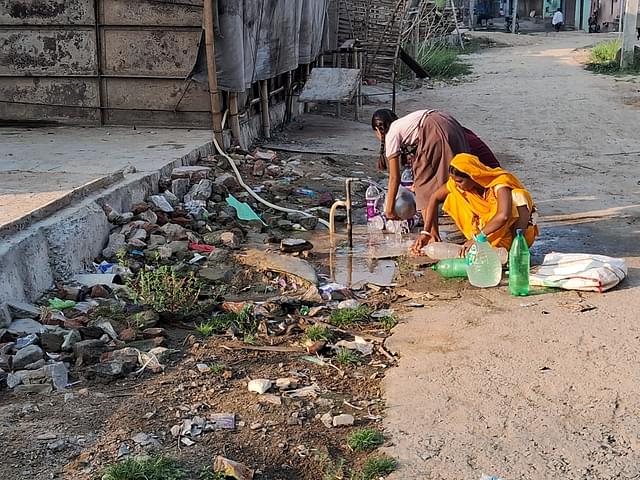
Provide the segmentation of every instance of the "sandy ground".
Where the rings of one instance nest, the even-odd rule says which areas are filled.
[[[469,56],[475,70],[471,81],[455,86],[406,94],[399,102],[401,113],[421,108],[439,108],[448,111],[483,137],[511,170],[520,176],[533,193],[543,216],[541,241],[533,248],[537,256],[550,251],[588,251],[628,257],[631,276],[616,290],[605,294],[549,293],[522,298],[510,298],[506,287],[484,291],[463,287],[461,299],[448,302],[433,302],[405,319],[387,345],[403,355],[398,368],[389,372],[385,380],[388,409],[386,428],[394,443],[388,452],[400,459],[401,467],[393,479],[478,479],[483,473],[509,479],[587,479],[640,478],[640,435],[637,364],[639,329],[637,320],[639,248],[638,244],[639,188],[638,79],[595,75],[582,69],[579,50],[603,38],[574,33],[554,35],[519,36],[515,47],[493,49]]]

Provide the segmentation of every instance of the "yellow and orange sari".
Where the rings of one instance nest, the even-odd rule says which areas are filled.
[[[450,215],[458,227],[468,240],[472,238],[496,215],[498,208],[497,189],[507,187],[511,189],[513,201],[511,217],[503,227],[496,231],[488,234],[488,239],[492,246],[510,248],[514,235],[513,226],[518,219],[518,212],[517,207],[526,205],[532,214],[536,209],[530,194],[515,176],[501,168],[489,168],[482,164],[475,156],[468,154],[457,154],[451,162],[451,166],[467,175],[475,182],[485,188],[485,195],[481,196],[476,193],[458,189],[453,179],[449,179],[446,185],[449,192],[442,209]],[[530,220],[527,229],[523,233],[530,247],[539,233],[537,226]]]

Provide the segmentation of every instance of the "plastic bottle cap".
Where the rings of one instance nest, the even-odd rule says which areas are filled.
[[[516,231],[516,235],[518,236],[522,236],[523,234],[523,230],[521,229],[517,229]]]
[[[480,233],[480,234],[476,236],[476,240],[479,242],[487,242],[487,237],[484,233]]]

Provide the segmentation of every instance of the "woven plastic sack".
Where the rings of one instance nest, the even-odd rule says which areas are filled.
[[[559,288],[571,290],[603,292],[612,288],[622,281],[627,275],[627,266],[625,260],[601,255],[571,253],[573,254],[557,253],[550,253],[545,256],[543,263],[535,272],[530,275],[530,284],[536,286],[542,286]]]

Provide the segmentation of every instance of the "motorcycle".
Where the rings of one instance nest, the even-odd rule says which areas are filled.
[[[505,31],[509,33],[511,33],[512,29],[512,16],[505,16]],[[516,18],[515,33],[519,33],[519,21],[518,23],[519,16],[516,16]]]

